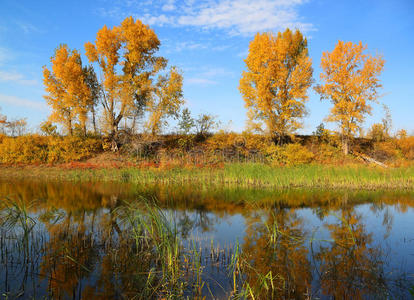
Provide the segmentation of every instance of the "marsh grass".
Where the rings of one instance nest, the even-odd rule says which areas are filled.
[[[285,167],[276,167],[260,163],[229,163],[220,168],[213,167],[193,168],[185,168],[179,167],[167,169],[157,168],[137,168],[105,169],[65,170],[42,168],[30,171],[28,176],[33,176],[40,178],[80,181],[113,181],[137,183],[182,184],[192,184],[216,186],[230,186],[263,188],[267,187],[274,188],[306,188],[345,189],[363,189],[367,190],[384,189],[414,189],[414,167],[394,168],[384,169],[375,167],[358,165],[336,166],[327,166],[315,164]],[[8,178],[18,177],[23,175],[27,176],[27,171],[7,169],[1,177]]]

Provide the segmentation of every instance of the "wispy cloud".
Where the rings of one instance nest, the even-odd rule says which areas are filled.
[[[198,43],[187,41],[183,42],[180,42],[176,43],[173,49],[174,51],[179,52],[183,51],[184,50],[195,50],[206,49],[207,47],[207,46],[201,43]]]
[[[0,94],[0,103],[9,105],[14,106],[24,107],[25,108],[39,110],[43,111],[47,111],[48,109],[47,105],[43,102],[38,102],[18,97],[9,95]]]
[[[248,0],[222,0],[217,2],[211,2],[203,7],[196,9],[191,13],[187,15],[183,15],[178,18],[178,24],[183,25],[198,26],[209,29],[223,29],[228,31],[234,35],[250,35],[262,31],[277,30],[287,28],[285,27],[299,28],[305,31],[312,29],[314,27],[309,23],[301,22],[297,10],[297,6],[303,3],[303,0],[258,0],[254,1]]]
[[[191,78],[185,79],[185,81],[187,84],[194,85],[209,86],[218,84],[218,82],[210,79],[204,78],[200,78],[195,77]]]
[[[162,10],[165,11],[174,11],[176,8],[175,4],[175,0],[168,0],[167,3],[162,6]]]
[[[242,51],[238,53],[237,52],[237,57],[246,58],[248,54],[248,49],[246,49]]]
[[[158,15],[152,15],[148,13],[145,14],[141,16],[137,15],[134,15],[134,17],[138,18],[145,24],[151,25],[151,26],[155,25],[160,26],[164,26],[164,25],[173,23],[174,18],[172,17],[170,17],[164,14]]]
[[[232,77],[236,74],[232,71],[228,70],[224,68],[218,67],[214,67],[216,68],[208,68],[200,74],[204,77],[216,78],[219,77]]]
[[[120,2],[113,7],[100,9],[102,16],[109,16],[121,18],[131,13],[150,25],[192,26],[207,29],[218,29],[223,30],[232,35],[251,35],[257,32],[268,31],[282,30],[287,27],[300,29],[303,31],[309,31],[315,29],[312,24],[303,21],[299,14],[299,7],[309,0],[257,0],[253,1],[249,0],[199,0],[201,1],[188,0],[184,1],[179,4],[172,0],[168,0],[162,4],[155,2],[136,2],[135,6],[128,5],[128,7]],[[152,10],[145,10],[150,4]],[[133,6],[137,10],[134,13]]]
[[[0,47],[0,65],[1,65],[11,58],[11,54],[9,50]]]
[[[42,30],[32,24],[25,21],[17,20],[16,20],[13,22],[17,25],[17,29],[18,28],[26,34],[40,33],[44,32]]]
[[[15,72],[10,72],[0,71],[0,82],[10,82],[22,85],[34,85],[38,84],[38,81],[34,79],[26,79],[22,74]]]
[[[216,68],[212,67],[213,68],[202,68],[205,70],[195,74],[195,75],[186,80],[186,83],[193,85],[207,86],[216,85],[219,83],[218,79],[221,79],[227,77],[234,77],[235,73],[232,71],[230,71],[220,67]]]

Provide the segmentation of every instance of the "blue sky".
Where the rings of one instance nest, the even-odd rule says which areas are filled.
[[[389,106],[393,117],[394,131],[403,128],[414,133],[414,55],[414,0],[335,1],[321,0],[181,0],[170,0],[158,1],[140,0],[52,1],[0,0],[0,101],[1,113],[12,117],[27,117],[30,125],[34,130],[41,121],[46,119],[49,112],[42,97],[44,93],[42,82],[42,65],[49,65],[49,59],[57,45],[64,43],[84,53],[84,42],[95,40],[96,33],[103,25],[112,26],[118,25],[127,16],[138,18],[153,28],[161,41],[160,54],[168,58],[171,65],[177,66],[184,72],[184,96],[191,111],[195,114],[207,112],[216,115],[226,125],[231,119],[230,130],[243,131],[247,114],[238,89],[238,84],[250,41],[256,32],[268,31],[279,32],[287,27],[300,29],[308,38],[309,52],[313,61],[315,82],[319,82],[320,60],[323,51],[331,51],[339,40],[358,42],[363,41],[371,54],[382,54],[386,61],[385,69],[381,77],[383,85],[381,102]],[[328,114],[331,104],[321,100],[311,89],[308,105],[309,114],[304,120],[304,127],[300,132],[311,133]],[[380,120],[385,115],[381,106],[374,105],[373,116],[367,118],[365,127]]]

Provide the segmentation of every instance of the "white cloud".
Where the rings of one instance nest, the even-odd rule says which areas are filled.
[[[206,47],[207,46],[200,43],[188,42],[180,42],[175,45],[175,51],[180,52],[184,50],[192,50],[205,49]]]
[[[185,79],[185,82],[191,85],[196,85],[207,86],[214,85],[218,84],[218,82],[210,79],[204,78],[187,78],[189,79]]]
[[[178,18],[178,23],[182,25],[198,26],[209,29],[225,29],[234,34],[249,35],[261,31],[278,30],[282,30],[287,27],[296,28],[306,31],[312,29],[312,25],[308,23],[302,23],[299,18],[296,7],[304,2],[303,0],[258,0],[254,1],[248,0],[222,0],[218,2],[212,2],[211,4],[199,9],[188,15],[183,15]]]
[[[172,0],[168,0],[162,4],[155,2],[136,2],[135,6],[128,6],[119,2],[113,7],[106,9],[100,9],[100,15],[121,18],[131,13],[134,7],[138,12],[133,13],[135,17],[139,18],[149,25],[193,26],[205,29],[221,29],[233,35],[244,35],[248,36],[258,32],[283,30],[288,27],[293,29],[297,28],[303,31],[309,31],[314,29],[312,24],[304,22],[299,15],[298,7],[309,0],[201,0],[197,1],[191,0],[185,0],[179,4]],[[146,11],[150,11],[152,13],[141,13]]]
[[[172,0],[168,0],[167,3],[162,6],[162,10],[165,11],[172,11],[176,9],[176,7],[174,3],[176,1]]]
[[[193,85],[209,86],[218,84],[220,82],[216,80],[219,78],[232,77],[234,77],[235,73],[226,69],[218,67],[219,68],[209,67],[211,68],[202,68],[202,70],[204,69],[204,71],[199,72],[194,76],[186,80],[186,83]]]
[[[236,74],[234,72],[223,68],[217,67],[219,68],[209,68],[205,71],[201,73],[202,77],[208,77],[212,78],[223,77],[232,77]]]
[[[154,16],[150,14],[147,13],[140,17],[141,16],[134,16],[139,19],[143,22],[143,23],[151,26],[154,25],[161,26],[172,23],[173,22],[173,18],[171,17],[169,17],[164,14],[162,14],[158,16]]]
[[[10,72],[0,71],[0,83],[1,81],[6,82],[11,82],[23,85],[34,85],[38,84],[37,80],[33,79],[26,79],[22,74],[15,72]]]
[[[40,110],[44,111],[48,109],[46,104],[43,102],[37,102],[30,100],[26,99],[8,95],[0,94],[0,103],[7,104],[7,105],[23,107],[30,109]]]
[[[218,46],[215,46],[210,49],[213,51],[224,51],[230,48],[232,46],[228,45],[222,45]]]

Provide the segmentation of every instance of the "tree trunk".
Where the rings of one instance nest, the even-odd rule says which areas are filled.
[[[95,109],[93,104],[91,108],[92,112],[92,120],[94,131],[95,136],[97,133],[96,125],[95,114]]]
[[[69,118],[68,121],[68,127],[69,135],[71,136],[73,135],[72,122],[71,118]]]
[[[273,142],[278,146],[282,146],[287,143],[290,143],[292,140],[290,136],[285,134],[286,135],[282,135],[276,134],[277,135],[273,135],[272,138]]]
[[[349,137],[343,137],[342,140],[342,148],[344,155],[348,155],[349,151]]]
[[[111,142],[111,151],[113,152],[117,152],[118,150],[118,126],[116,121],[114,119],[113,125],[112,123],[112,128],[110,136]]]

